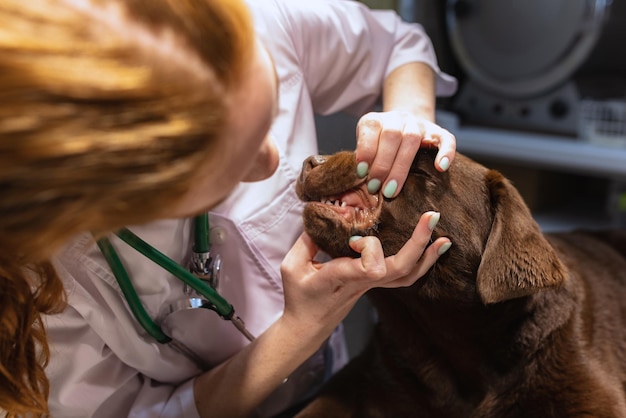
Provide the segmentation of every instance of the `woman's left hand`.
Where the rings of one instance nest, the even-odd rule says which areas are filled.
[[[438,153],[435,160],[435,167],[441,171],[447,170],[454,158],[456,147],[456,138],[450,132],[425,118],[420,118],[406,111],[388,111],[386,112],[371,112],[362,116],[357,125],[357,140],[356,155],[358,167],[358,173],[360,177],[368,176],[368,188],[371,193],[375,193],[382,188],[384,196],[390,198],[396,196],[403,186],[414,158],[420,147],[438,147]]]

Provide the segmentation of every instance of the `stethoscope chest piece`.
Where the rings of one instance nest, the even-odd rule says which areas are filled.
[[[218,290],[220,282],[221,266],[221,257],[218,255],[213,255],[209,252],[203,252],[201,253],[193,252],[189,265],[189,269],[194,275],[208,284],[213,289]],[[185,285],[185,293],[188,294],[194,290],[189,286]]]
[[[254,336],[247,330],[243,321],[236,313],[232,305],[218,293],[216,289],[219,285],[221,270],[221,258],[217,255],[209,253],[210,247],[208,229],[208,213],[195,217],[194,242],[192,256],[187,269],[144,241],[127,228],[123,228],[115,233],[124,242],[183,282],[185,296],[171,304],[167,310],[171,313],[185,309],[203,308],[214,311],[223,319],[229,321],[250,341],[254,341]],[[98,246],[118,283],[132,313],[139,323],[147,333],[161,343],[170,343],[177,344],[149,316],[142,304],[129,276],[112,244],[105,236],[97,240]]]

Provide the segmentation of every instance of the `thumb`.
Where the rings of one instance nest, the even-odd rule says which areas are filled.
[[[360,261],[361,267],[368,278],[375,279],[380,279],[386,275],[387,270],[382,246],[378,238],[371,236],[364,237],[356,236],[352,236],[349,242],[350,247],[355,251],[361,254]]]
[[[316,255],[319,251],[319,248],[307,234],[303,232],[288,252],[283,260],[282,265],[283,268],[294,270],[294,269],[301,268],[303,263],[311,263]]]

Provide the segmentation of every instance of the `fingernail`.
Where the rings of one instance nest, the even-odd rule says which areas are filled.
[[[354,242],[359,240],[363,237],[362,236],[356,235],[349,237],[349,242]]]
[[[357,175],[359,178],[363,178],[367,175],[369,167],[368,163],[363,161],[361,162],[359,162],[357,166]]]
[[[380,188],[381,185],[381,181],[377,179],[372,179],[368,182],[367,187],[369,193],[373,194],[377,192]]]
[[[433,212],[433,213],[430,218],[428,224],[428,226],[431,231],[434,230],[440,219],[440,213],[438,212]]]
[[[449,157],[444,157],[440,160],[439,164],[440,168],[444,171],[448,170],[448,169],[450,165],[450,160],[447,158]]]
[[[398,184],[396,180],[392,180],[388,182],[383,191],[383,195],[387,198],[392,198],[394,195],[397,189]]]
[[[450,248],[452,245],[452,243],[450,242],[446,242],[440,247],[438,251],[438,255],[440,256],[447,252]]]

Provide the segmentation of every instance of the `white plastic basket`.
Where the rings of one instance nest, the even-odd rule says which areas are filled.
[[[586,100],[581,100],[580,104],[579,125],[579,137],[592,143],[608,146],[626,148],[626,100],[608,100],[604,101]]]

